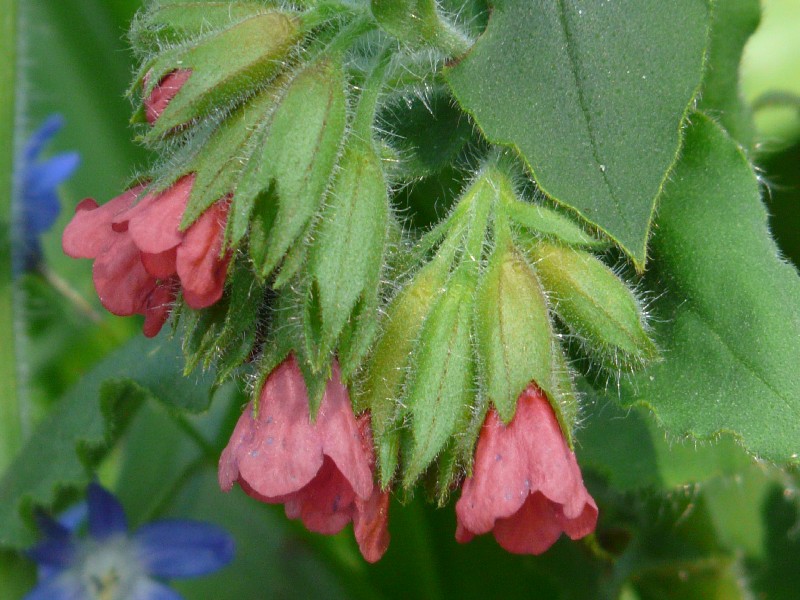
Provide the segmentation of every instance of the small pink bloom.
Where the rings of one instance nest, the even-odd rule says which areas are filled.
[[[141,314],[145,316],[144,334],[150,337],[156,335],[166,321],[178,291],[182,291],[186,303],[195,310],[213,305],[222,296],[230,256],[220,257],[229,203],[225,200],[216,203],[204,213],[184,232],[179,227],[191,193],[194,175],[184,177],[163,192],[145,195],[136,201],[145,186],[137,186],[101,206],[89,198],[78,205],[75,215],[64,231],[62,245],[65,253],[71,257],[95,259],[92,277],[101,302],[111,313],[123,316]]]
[[[572,540],[584,537],[595,529],[597,518],[597,506],[585,487],[574,453],[568,447],[552,409],[545,395],[535,384],[531,384],[519,397],[515,416],[509,425],[505,427],[493,407],[487,416],[478,440],[472,477],[466,479],[462,487],[462,494],[456,505],[457,524],[456,539],[463,543],[470,541],[474,536],[492,531],[498,543],[509,552],[520,554],[542,554],[565,532]]]
[[[334,363],[332,378],[328,381],[316,420],[312,423],[309,417],[308,399],[304,379],[294,357],[289,357],[271,373],[264,384],[257,407],[251,403],[239,420],[219,462],[219,482],[222,489],[228,492],[236,481],[251,497],[269,503],[284,503],[287,517],[301,520],[308,529],[322,534],[335,534],[352,521],[357,542],[364,558],[373,563],[382,556],[388,545],[388,492],[382,492],[373,481],[374,459],[368,413],[355,419],[348,393],[340,381],[338,365]]]
[[[174,98],[191,75],[192,70],[185,70],[179,69],[166,74],[153,89],[148,97],[144,100],[145,114],[149,124],[153,125],[172,99]],[[145,76],[144,83],[145,88],[147,87],[150,75],[149,73]]]

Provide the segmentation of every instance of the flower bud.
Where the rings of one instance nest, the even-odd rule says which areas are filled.
[[[514,414],[517,398],[531,381],[536,381],[540,387],[552,395],[553,351],[553,336],[545,296],[538,279],[521,254],[509,243],[495,249],[477,293],[476,308],[476,339],[484,391],[497,410],[504,423],[510,422]]]
[[[172,99],[191,76],[191,70],[178,69],[167,74],[161,80],[152,90],[149,95],[144,101],[145,114],[148,122],[151,126],[153,125]],[[143,85],[146,89],[149,85],[150,74],[149,74],[144,77]]]
[[[633,293],[610,269],[595,257],[585,252],[542,242],[534,245],[530,251],[535,261],[535,268],[547,290],[551,292],[556,312],[604,363],[611,367],[632,367],[657,357],[657,350],[645,330],[643,313],[640,305]]]
[[[282,66],[281,61],[301,35],[297,20],[287,14],[275,11],[253,16],[207,36],[198,38],[189,43],[170,48],[145,65],[145,70],[153,75],[144,88],[144,98],[149,98],[156,85],[168,74],[177,69],[191,70],[192,74],[162,112],[146,139],[156,139],[193,120],[225,107],[272,79]]]

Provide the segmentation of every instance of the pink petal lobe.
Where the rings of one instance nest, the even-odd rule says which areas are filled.
[[[390,496],[388,491],[382,492],[376,484],[368,500],[363,500],[359,498],[354,499],[356,508],[353,518],[354,534],[362,556],[370,563],[377,562],[387,550],[390,540],[388,529],[388,516]]]
[[[160,254],[178,246],[183,240],[184,234],[179,231],[179,225],[188,202],[194,180],[194,174],[182,178],[169,188],[158,194],[149,194],[145,196],[134,206],[123,214],[118,215],[114,223],[118,225],[128,220],[128,228],[134,241],[142,252],[153,254]]]
[[[176,274],[176,254],[177,250],[174,248],[158,254],[141,253],[141,257],[142,263],[149,274],[158,279],[166,279],[170,278]]]
[[[228,202],[218,202],[201,215],[185,232],[185,236],[177,251],[176,267],[184,292],[184,297],[189,306],[196,309],[204,308],[216,302],[222,296],[230,256],[220,259],[224,229],[228,207]]]
[[[562,530],[552,503],[545,498],[541,493],[537,492],[527,498],[521,509],[511,517],[497,520],[493,530],[494,536],[497,541],[506,551],[516,554],[541,554],[551,547],[561,535]]]
[[[170,102],[189,78],[191,74],[191,70],[183,70],[179,69],[166,74],[154,88],[150,94],[144,101],[145,112],[148,123],[152,126]],[[149,76],[149,72],[145,79],[145,87],[147,87]]]
[[[172,308],[176,295],[177,281],[166,281],[158,284],[155,288],[148,296],[145,303],[143,332],[146,337],[154,337],[158,334],[168,318]]]
[[[365,499],[370,497],[373,487],[373,479],[371,465],[372,459],[372,439],[369,427],[369,416],[365,422],[359,423],[354,416],[348,392],[341,381],[338,363],[334,362],[332,369],[332,376],[327,384],[317,417],[317,422],[320,430],[323,452],[331,458],[360,498]]]
[[[156,280],[145,269],[141,261],[139,250],[126,233],[116,233],[111,245],[95,260],[93,267],[93,279],[97,293],[103,306],[112,313],[121,316],[126,316],[144,313],[147,299],[156,286]]]
[[[100,206],[92,199],[85,199],[77,205],[75,214],[65,229],[62,236],[62,247],[65,254],[74,258],[95,258],[113,242],[115,234],[111,226],[114,216],[120,212],[124,211],[132,205],[142,188],[138,186],[129,190]]]
[[[253,402],[249,405],[237,423],[230,441],[221,456],[219,468],[219,481],[222,489],[229,490],[235,480],[246,481],[248,486],[262,497],[271,498],[296,492],[308,484],[321,468],[323,463],[322,448],[318,433],[309,421],[308,402],[304,380],[296,361],[292,356],[279,365],[268,377],[263,387],[257,409],[257,416],[253,416]]]
[[[327,535],[332,535],[342,530],[353,518],[355,495],[352,488],[330,458],[326,456],[323,465],[317,475],[312,481],[286,501],[285,506],[286,516],[293,519],[300,518],[306,527],[311,531]]]

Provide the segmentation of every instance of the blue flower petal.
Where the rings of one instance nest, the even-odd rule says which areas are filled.
[[[87,503],[82,501],[61,513],[58,518],[58,523],[62,526],[69,532],[73,532],[82,524],[87,520],[88,514],[88,508]]]
[[[58,539],[48,539],[36,545],[32,548],[26,551],[27,556],[39,564],[62,569],[68,567],[73,561],[75,554],[75,545],[73,540],[69,538],[62,538]]]
[[[114,534],[127,531],[127,522],[124,511],[121,505],[113,495],[93,481],[87,488],[88,520],[90,536],[100,540],[104,539]]]
[[[71,531],[66,525],[54,519],[42,511],[38,510],[34,514],[34,518],[38,528],[43,535],[49,539],[66,539],[70,537]]]
[[[25,145],[23,152],[23,159],[27,162],[32,164],[47,144],[60,130],[64,124],[64,118],[59,114],[53,114],[30,136]]]
[[[170,588],[162,584],[149,579],[140,579],[127,600],[184,600],[183,596]]]
[[[28,165],[24,176],[23,201],[33,202],[43,193],[53,190],[71,176],[79,165],[81,156],[76,152],[65,152],[54,156],[42,162]]]
[[[42,579],[35,588],[26,595],[23,600],[86,600],[85,590],[75,575],[69,574],[56,574],[56,575]]]
[[[184,520],[165,520],[144,525],[133,536],[140,546],[141,560],[150,574],[158,577],[169,578],[193,577],[213,572],[225,566],[234,558],[235,546],[233,538],[219,527],[203,522]]]

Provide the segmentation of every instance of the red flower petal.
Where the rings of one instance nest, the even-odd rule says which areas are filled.
[[[147,120],[152,126],[170,102],[189,78],[192,72],[191,70],[183,70],[179,69],[171,72],[162,78],[158,85],[156,85],[148,97],[144,101],[145,112]],[[145,79],[145,88],[149,77],[149,72]]]
[[[143,264],[148,273],[159,279],[166,279],[170,278],[176,274],[176,253],[177,249],[175,248],[158,254],[141,253],[141,259]]]
[[[356,510],[353,519],[354,534],[362,556],[370,563],[377,562],[387,550],[390,540],[388,529],[388,514],[390,497],[388,491],[382,492],[376,484],[368,500],[355,499]]]
[[[217,203],[204,212],[187,230],[184,238],[177,251],[176,269],[180,278],[187,304],[194,309],[200,309],[214,304],[222,295],[230,257],[220,258],[224,231],[228,208],[228,203],[223,201]]]
[[[194,180],[194,174],[182,178],[169,188],[158,194],[148,194],[129,210],[117,216],[114,220],[115,225],[120,225],[127,221],[129,230],[134,241],[142,252],[153,254],[160,254],[178,246],[184,238],[184,234],[178,229],[189,198]]]
[[[143,332],[146,337],[155,337],[159,332],[168,318],[172,308],[176,295],[177,281],[171,280],[157,285],[147,298],[145,305]]]
[[[322,466],[323,458],[318,434],[309,421],[308,402],[304,380],[294,358],[289,358],[276,368],[266,380],[260,396],[257,417],[253,415],[254,405],[250,404],[235,427],[232,437],[222,454],[219,467],[219,482],[223,490],[230,490],[235,480],[243,481],[263,499],[267,499],[294,493],[309,483]]]
[[[131,206],[142,189],[142,185],[129,190],[100,206],[92,199],[85,199],[77,205],[75,214],[65,229],[62,236],[62,247],[65,254],[74,258],[95,258],[109,246],[114,240],[116,235],[111,226],[113,218],[119,213],[124,211]]]
[[[96,290],[103,306],[113,314],[124,316],[144,313],[148,296],[156,288],[156,279],[147,273],[141,261],[140,252],[127,233],[115,233],[112,243],[95,261],[93,267],[93,278]]]

